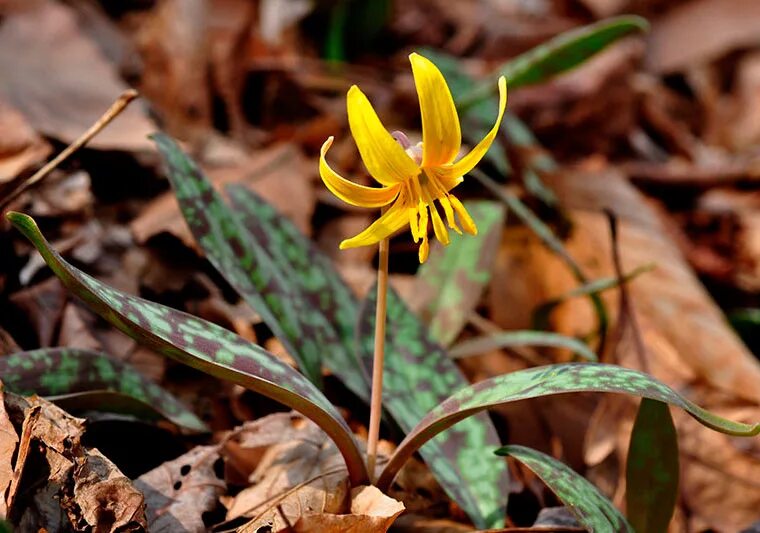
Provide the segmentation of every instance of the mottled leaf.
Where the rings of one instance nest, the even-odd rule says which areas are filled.
[[[409,431],[428,413],[437,406],[454,391],[468,385],[467,380],[442,347],[431,338],[424,326],[393,290],[389,289],[387,303],[385,362],[383,381],[383,405],[404,431]],[[505,464],[489,453],[501,444],[490,418],[485,413],[471,418],[425,445],[420,452],[439,483],[479,528],[500,527],[504,518],[509,480]],[[370,290],[359,320],[359,353],[367,373],[371,375],[375,317],[376,287]]]
[[[514,401],[572,392],[611,392],[627,394],[664,402],[682,408],[703,425],[723,433],[738,436],[752,436],[760,433],[760,424],[746,424],[730,421],[703,409],[652,377],[642,372],[613,365],[593,363],[567,363],[527,369],[488,379],[458,391],[435,408],[412,430],[397,448],[380,477],[376,486],[386,489],[400,468],[411,455],[432,438],[458,422],[486,409]]]
[[[124,412],[137,415],[142,412],[157,413],[178,425],[194,431],[208,431],[208,427],[189,409],[172,395],[144,376],[128,364],[103,354],[87,350],[63,348],[47,348],[11,354],[0,358],[0,375],[8,390],[25,395],[38,394],[67,407],[76,406],[80,409],[90,408],[103,411]],[[108,391],[124,395],[109,395]],[[130,402],[131,397],[139,402]]]
[[[541,83],[578,66],[616,41],[631,34],[648,30],[649,24],[644,18],[626,15],[611,18],[565,32],[505,63],[486,80],[480,82],[468,92],[457,98],[458,107],[463,109],[495,94],[497,79],[503,75],[511,89],[526,85]]]
[[[667,404],[644,398],[641,402],[632,432],[626,467],[626,507],[628,519],[637,533],[662,533],[666,532],[676,504],[679,480],[679,458],[677,433]]]
[[[359,309],[359,302],[336,270],[331,260],[286,217],[255,193],[239,185],[230,185],[226,189],[233,207],[257,245],[253,253],[267,253],[280,271],[284,273],[311,309],[322,313],[343,344],[343,350],[324,355],[324,364],[342,380],[345,385],[358,396],[369,403],[370,388],[355,354],[356,332],[356,319]]]
[[[536,474],[556,495],[573,514],[581,525],[593,532],[628,532],[633,533],[633,529],[616,507],[590,482],[563,463],[552,457],[536,450],[518,445],[510,445],[499,449],[495,453],[501,456],[510,456],[521,462]]]
[[[345,458],[352,482],[359,485],[367,480],[366,467],[348,426],[339,413],[310,381],[262,348],[217,325],[179,311],[123,293],[98,281],[67,263],[50,246],[31,217],[18,213],[8,213],[7,217],[38,249],[49,266],[67,288],[78,296],[96,312],[126,334],[158,352],[211,375],[234,382],[278,401],[310,418],[332,438]]]
[[[468,321],[470,314],[479,302],[483,291],[491,278],[491,270],[501,237],[505,211],[503,204],[489,201],[467,202],[466,206],[478,228],[478,236],[462,236],[452,233],[450,245],[446,246],[437,246],[432,248],[428,261],[419,267],[416,283],[424,300],[426,295],[433,295],[426,299],[420,313],[422,320],[427,323],[432,337],[445,346],[454,341]]]
[[[589,361],[597,361],[597,356],[585,343],[575,338],[555,333],[543,331],[523,330],[519,331],[508,331],[485,335],[468,339],[457,344],[448,351],[453,358],[461,358],[484,353],[490,350],[518,346],[532,346],[564,348]]]
[[[166,135],[156,133],[153,137],[168,167],[168,174],[185,220],[209,260],[239,294],[258,312],[269,327],[298,362],[303,373],[316,384],[321,384],[321,364],[323,354],[343,350],[334,333],[321,314],[314,312],[305,305],[285,276],[266,253],[256,253],[256,246],[237,216],[226,204],[197,165]]]

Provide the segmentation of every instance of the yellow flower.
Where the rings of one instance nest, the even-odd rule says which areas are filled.
[[[367,98],[357,86],[352,86],[347,95],[347,109],[350,128],[363,161],[370,174],[382,187],[368,187],[354,183],[338,175],[326,162],[325,156],[333,141],[332,136],[322,145],[320,160],[320,175],[325,184],[334,195],[351,205],[370,208],[384,208],[381,217],[359,234],[342,242],[340,249],[376,244],[409,224],[415,244],[421,240],[419,251],[420,264],[426,260],[429,252],[428,233],[428,221],[432,220],[435,237],[446,246],[449,242],[449,234],[434,201],[442,208],[449,227],[461,234],[455,215],[464,230],[474,236],[478,229],[462,204],[450,191],[463,180],[463,176],[472,170],[486,153],[497,134],[506,104],[506,81],[502,76],[498,82],[500,96],[499,113],[493,128],[469,153],[455,161],[461,146],[461,134],[458,116],[451,94],[442,74],[432,62],[413,52],[409,57],[420,102],[422,125],[422,142],[412,147],[403,133],[398,132],[393,135],[385,129]]]

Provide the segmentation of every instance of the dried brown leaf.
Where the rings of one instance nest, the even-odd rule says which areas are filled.
[[[17,447],[19,439],[15,429],[9,418],[8,414],[5,407],[4,392],[0,382],[0,517],[4,517],[7,513],[6,498],[6,493],[12,481],[14,472],[12,458]]]
[[[84,429],[83,420],[75,418],[56,406],[36,396],[26,399],[6,393],[6,405],[12,418],[18,422],[23,420],[19,446],[13,477],[7,496],[9,515],[18,525],[18,531],[57,530],[112,532],[144,531],[146,527],[142,496],[116,466],[96,450],[89,450],[80,444]]]
[[[339,515],[326,513],[308,513],[303,515],[293,527],[294,531],[301,533],[317,531],[328,533],[385,533],[395,520],[405,509],[404,504],[384,494],[374,486],[364,486],[351,489],[351,501],[350,514]]]
[[[75,13],[63,4],[49,1],[32,2],[8,13],[0,26],[0,72],[14,73],[0,77],[0,96],[23,114],[28,122],[38,132],[70,144],[88,129],[127,87],[118,76],[117,69],[106,60],[98,48],[79,29]],[[115,121],[88,144],[94,148],[125,150],[143,150],[151,147],[145,137],[156,128],[136,105],[126,109]]]
[[[204,533],[207,529],[203,519],[203,514],[214,509],[218,505],[220,496],[226,489],[226,484],[217,474],[216,462],[221,460],[218,446],[198,446],[176,459],[167,462],[144,474],[134,482],[135,486],[145,494],[149,531],[171,533],[178,531],[190,533]]]
[[[253,533],[263,526],[270,527],[272,532],[288,530],[306,514],[337,514],[347,511],[348,489],[348,479],[344,464],[334,445],[323,431],[311,422],[296,414],[266,416],[266,423],[254,425],[252,434],[245,436],[245,428],[240,432],[241,438],[252,448],[259,448],[270,443],[248,480],[252,484],[227,502],[228,511],[227,518],[231,519],[240,516],[248,516],[254,518],[239,531]],[[268,425],[272,425],[273,431],[269,430]]]
[[[760,4],[754,0],[692,0],[673,9],[654,21],[650,35],[647,62],[649,69],[657,73],[670,73],[714,60],[738,48],[757,45],[760,28]]]
[[[0,142],[0,184],[4,184],[16,178],[21,172],[34,165],[43,161],[50,154],[51,146],[41,138],[28,123],[22,114],[0,99],[0,131],[2,135]]]

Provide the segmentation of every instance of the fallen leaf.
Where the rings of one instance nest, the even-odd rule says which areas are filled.
[[[40,347],[51,347],[62,315],[66,300],[66,294],[60,282],[53,277],[38,284],[21,290],[10,296],[10,300],[20,311],[26,315],[33,324],[37,337],[37,341]]]
[[[152,9],[130,14],[125,23],[131,28],[129,34],[133,39],[143,63],[140,89],[158,110],[168,130],[182,132],[183,138],[191,138],[210,126],[211,116],[211,99],[208,88],[208,25],[209,5],[203,0],[167,0],[156,4]]]
[[[36,131],[70,144],[96,121],[127,87],[118,76],[116,68],[107,61],[99,50],[79,29],[74,12],[63,4],[49,1],[37,1],[9,12],[0,25],[0,71],[15,74],[0,78],[0,93],[3,99],[23,114],[28,122]],[[129,107],[111,124],[90,141],[89,146],[94,148],[122,150],[145,150],[151,148],[145,136],[157,129],[136,105]]]
[[[12,459],[18,445],[19,439],[15,429],[9,418],[5,407],[4,392],[0,382],[0,517],[7,516],[6,493],[12,481],[14,473]]]
[[[273,442],[266,450],[248,481],[252,484],[227,502],[227,520],[242,516],[253,517],[240,531],[254,533],[264,526],[269,527],[272,532],[285,531],[292,527],[306,514],[338,514],[347,510],[349,484],[344,462],[337,449],[324,432],[313,423],[294,413],[267,417],[266,424],[255,426],[256,434],[242,439],[257,448],[266,443]],[[274,430],[268,430],[269,423]],[[247,433],[242,429],[241,436]],[[263,428],[267,434],[261,433]]]
[[[184,455],[161,465],[139,477],[134,483],[135,487],[143,492],[147,508],[148,531],[172,533],[179,531],[190,533],[205,533],[207,528],[203,520],[203,514],[216,508],[219,502],[219,497],[226,489],[226,484],[217,473],[216,461],[221,461],[218,446],[197,446]]]
[[[373,486],[364,486],[351,489],[351,501],[350,514],[339,515],[326,513],[310,513],[303,515],[293,527],[294,531],[303,533],[317,531],[328,533],[385,533],[395,520],[405,509],[404,504],[383,494],[380,490]]]
[[[30,167],[43,161],[51,152],[51,146],[41,138],[28,123],[22,114],[0,99],[0,131],[4,132],[0,142],[0,186],[14,179],[23,171]]]
[[[146,525],[143,507],[143,497],[117,467],[95,449],[87,449],[80,443],[84,430],[83,420],[71,416],[60,408],[36,396],[27,399],[6,393],[6,404],[10,417],[23,424],[13,478],[7,496],[8,514],[18,526],[18,531],[36,531],[42,528],[51,531],[70,530],[81,532],[96,530],[109,533],[145,531]]]
[[[744,47],[757,46],[760,42],[758,35],[758,21],[760,17],[760,4],[754,0],[692,0],[676,7],[654,21],[649,37],[647,65],[650,70],[659,74],[666,74],[685,69],[691,66],[715,60],[732,51]]]

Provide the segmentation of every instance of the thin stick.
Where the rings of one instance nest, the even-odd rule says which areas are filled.
[[[371,405],[367,449],[367,463],[370,480],[374,482],[378,440],[380,423],[382,411],[382,396],[384,357],[386,321],[389,252],[389,242],[387,238],[379,242],[379,261],[378,268],[377,301],[375,321],[374,351],[371,396]]]
[[[123,111],[129,103],[138,97],[139,93],[133,89],[128,89],[122,93],[103,115],[81,136],[68,146],[54,158],[41,168],[33,175],[9,194],[6,198],[0,200],[0,210],[4,209],[23,192],[41,180],[72,154],[85,145]]]

